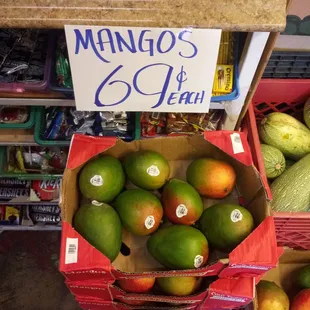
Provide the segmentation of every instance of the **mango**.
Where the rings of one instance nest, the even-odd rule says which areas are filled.
[[[217,199],[221,199],[225,197],[230,194],[233,189],[235,185],[236,179],[236,173],[233,167],[227,163],[222,161],[211,158],[201,158],[193,161],[188,167],[186,176],[187,178],[187,182],[193,186],[201,195],[208,198]]]
[[[189,184],[183,181],[176,179],[171,179],[164,187],[161,199],[162,199],[162,204],[164,209],[164,213],[170,222],[174,224],[192,225],[199,219],[203,211],[203,203],[201,198],[198,192]]]
[[[193,269],[201,267],[205,265],[207,261],[209,253],[208,241],[204,235],[199,230],[189,226],[181,225],[174,225],[158,229],[148,240],[147,247],[150,254],[160,263],[167,268],[172,269]]]
[[[125,171],[128,177],[132,183],[139,187],[143,189],[150,190],[155,190],[161,188],[165,184],[169,177],[170,169],[168,161],[160,153],[152,151],[139,151],[137,152],[131,153],[125,157],[124,161],[124,165]]]
[[[258,307],[259,310],[289,310],[290,306],[289,301],[289,299],[285,292],[279,286],[273,282],[262,280],[261,280],[256,287],[257,291],[257,295]]]
[[[123,227],[128,231],[134,234],[139,235],[148,235],[156,231],[160,225],[163,214],[163,209],[160,200],[156,196],[149,192],[141,189],[133,189],[125,191],[118,196],[115,201],[114,206],[121,220]]]
[[[157,277],[156,282],[160,288],[165,294],[175,296],[187,296],[195,293],[199,288],[201,282],[201,278],[195,277],[165,277],[163,278],[158,278]]]

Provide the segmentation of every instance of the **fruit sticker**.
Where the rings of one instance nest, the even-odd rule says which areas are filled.
[[[97,206],[101,206],[104,204],[102,203],[101,203],[95,200],[93,200],[92,203],[93,205]]]
[[[103,185],[103,179],[100,175],[96,175],[94,176],[90,179],[90,183],[94,186],[97,186],[98,187]]]
[[[154,216],[148,216],[145,221],[145,226],[147,229],[151,229],[155,224],[155,220]]]
[[[176,209],[176,216],[179,218],[181,218],[187,215],[188,211],[187,207],[183,204],[180,204]]]
[[[232,211],[231,214],[231,221],[235,223],[242,220],[243,216],[241,212],[239,211],[241,210],[236,209]]]
[[[147,169],[147,173],[151,176],[157,176],[161,173],[160,172],[157,166],[153,165],[151,166]]]
[[[196,255],[195,259],[194,260],[194,266],[195,268],[199,268],[201,266],[203,262],[203,256],[199,255]]]

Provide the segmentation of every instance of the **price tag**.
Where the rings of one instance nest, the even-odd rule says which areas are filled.
[[[77,110],[112,111],[140,111],[163,112],[208,112],[220,42],[221,30],[217,29],[165,28],[83,26],[65,25],[66,36],[74,87]]]
[[[241,138],[239,133],[234,133],[230,135],[231,137],[232,145],[234,154],[244,153],[244,150]]]
[[[66,241],[66,249],[65,260],[65,264],[68,264],[77,263],[78,259],[78,239],[76,238],[67,238]]]

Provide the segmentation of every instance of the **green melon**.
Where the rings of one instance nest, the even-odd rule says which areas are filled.
[[[283,173],[272,183],[270,188],[272,193],[273,198],[271,202],[271,207],[274,211],[281,212],[305,212],[309,210],[310,194],[310,184],[309,180],[310,172],[310,154],[308,154]]]
[[[285,167],[285,172],[287,170],[295,164],[296,162],[292,160],[288,159],[286,159],[285,162],[286,162]]]
[[[310,127],[310,100],[308,100],[305,104],[304,106],[303,115],[305,123],[309,129]]]
[[[310,130],[303,124],[297,120],[293,117],[284,113],[274,112],[267,115],[262,121],[259,128],[259,132],[260,138],[264,143],[272,146],[277,148],[283,153],[285,157],[291,159],[296,160],[300,159],[309,153],[310,153]]]
[[[273,179],[276,178],[284,172],[286,165],[285,157],[284,156],[281,151],[274,147],[265,144],[261,144],[261,148],[265,169],[265,170],[267,178]]]

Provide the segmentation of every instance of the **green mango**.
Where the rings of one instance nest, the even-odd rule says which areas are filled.
[[[175,225],[158,229],[149,239],[147,244],[147,248],[150,254],[160,263],[167,268],[172,269],[193,269],[201,267],[205,265],[207,261],[209,252],[208,242],[205,236],[199,230],[189,226],[181,225]]]

